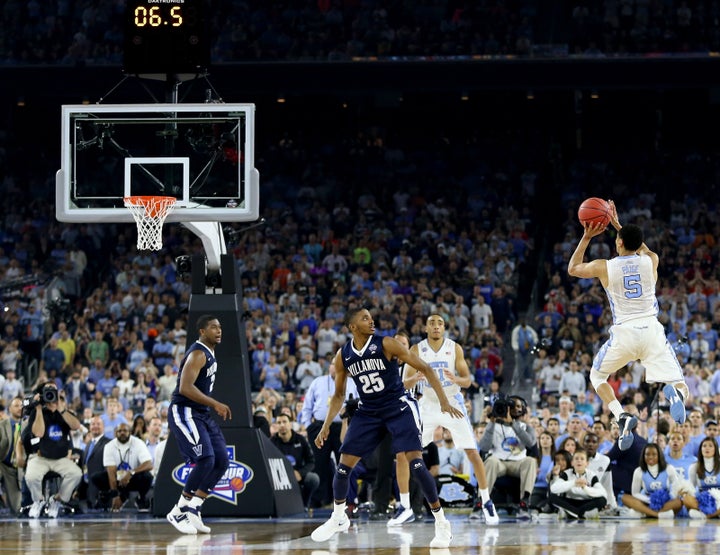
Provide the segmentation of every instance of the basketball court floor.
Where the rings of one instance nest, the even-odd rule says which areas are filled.
[[[162,518],[122,512],[115,515],[106,514],[78,515],[52,520],[43,519],[35,520],[7,518],[0,520],[0,554],[100,554],[117,553],[125,555],[146,554],[185,555],[218,554],[281,554],[304,555],[360,554],[397,555],[423,554],[440,555],[473,553],[487,555],[590,555],[717,554],[720,550],[719,521],[704,522],[679,519],[674,521],[640,520],[603,520],[536,522],[505,519],[497,527],[487,527],[480,521],[469,520],[465,512],[448,514],[453,526],[453,541],[450,549],[428,549],[434,528],[431,521],[408,524],[398,529],[388,529],[384,522],[362,520],[354,522],[350,530],[324,543],[315,543],[308,536],[325,518],[241,519],[218,518],[205,520],[213,528],[210,535],[181,536]]]

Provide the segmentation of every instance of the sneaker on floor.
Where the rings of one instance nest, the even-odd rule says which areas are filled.
[[[28,514],[29,518],[33,519],[37,519],[40,515],[45,506],[44,499],[39,501],[35,501],[30,507]]]
[[[429,547],[432,548],[448,548],[452,539],[451,525],[448,520],[435,520],[435,536],[431,541]]]
[[[524,500],[519,502],[516,514],[516,518],[524,520],[529,520],[531,517],[529,509],[527,504]]]
[[[311,535],[312,540],[318,542],[323,542],[328,540],[339,532],[344,532],[348,530],[350,526],[350,521],[344,513],[339,521],[333,513],[326,522],[314,530]]]
[[[46,513],[49,518],[57,518],[60,511],[62,507],[62,503],[56,498],[51,498],[47,505],[46,509]]]
[[[628,449],[632,446],[634,439],[632,432],[636,427],[638,422],[637,417],[625,412],[623,412],[619,418],[618,421],[620,432],[618,439],[618,445],[619,449],[624,451]]]
[[[584,517],[585,519],[598,520],[600,515],[598,509],[592,509],[585,512]]]
[[[189,522],[199,533],[209,534],[211,532],[211,528],[205,525],[202,520],[201,512],[199,508],[194,508],[189,506],[186,506],[179,509],[186,514]]]
[[[676,423],[681,424],[685,422],[686,418],[686,412],[682,396],[676,388],[672,384],[668,384],[663,387],[663,392],[667,400],[670,404],[669,412]]]
[[[706,520],[707,516],[702,512],[696,509],[690,509],[688,512],[690,518],[694,520]]]
[[[619,516],[626,519],[642,519],[645,515],[631,508],[627,507],[622,507],[619,511]]]
[[[393,517],[387,522],[387,526],[390,527],[399,526],[406,522],[409,523],[415,521],[415,516],[413,510],[410,508],[406,508],[400,504],[397,508]]]
[[[135,502],[136,507],[139,513],[148,513],[150,510],[150,501],[147,499],[145,499],[138,497]]]
[[[485,518],[485,523],[488,525],[495,525],[499,524],[499,517],[492,500],[489,499],[487,502],[482,505],[482,512]]]
[[[176,504],[170,512],[166,516],[167,520],[180,532],[184,534],[197,534],[197,530],[190,522],[188,518],[187,513],[182,511]]]
[[[658,519],[665,520],[670,520],[674,519],[675,515],[674,511],[671,508],[670,510],[662,511],[658,513]]]

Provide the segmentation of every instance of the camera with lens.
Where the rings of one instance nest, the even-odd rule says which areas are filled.
[[[527,414],[527,403],[522,397],[515,395],[510,396],[500,396],[492,406],[491,417],[504,420],[508,414],[508,410],[511,418],[516,419],[521,417]]]
[[[345,402],[343,415],[342,413],[341,418],[343,419],[352,419],[358,407],[360,399],[354,397],[351,393],[348,398]]]
[[[40,401],[43,404],[48,404],[57,402],[59,393],[57,389],[53,387],[47,385],[42,388],[41,392]]]
[[[491,413],[491,417],[498,419],[505,419],[508,414],[509,409],[512,417],[512,410],[514,407],[514,401],[506,396],[499,396],[495,401],[492,406]]]

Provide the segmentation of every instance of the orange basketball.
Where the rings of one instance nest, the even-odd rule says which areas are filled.
[[[235,491],[239,491],[243,489],[244,483],[241,477],[235,477],[230,480],[230,487]]]
[[[610,205],[606,200],[595,197],[591,197],[582,202],[578,210],[578,218],[581,223],[599,223],[606,227],[610,222]]]

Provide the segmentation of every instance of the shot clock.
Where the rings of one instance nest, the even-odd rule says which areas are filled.
[[[206,12],[207,6],[205,0],[127,0],[125,12],[125,35],[123,68],[126,73],[139,74],[199,73],[208,67],[210,60],[210,45],[207,29]]]

